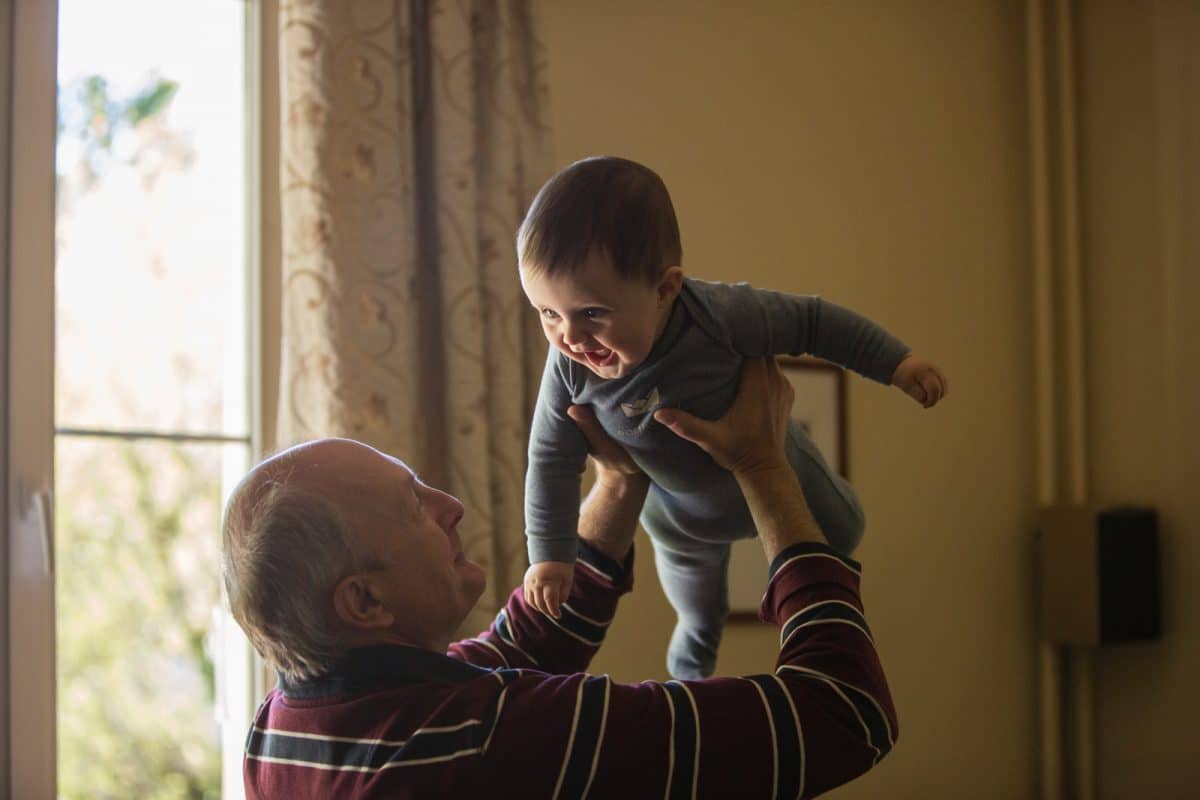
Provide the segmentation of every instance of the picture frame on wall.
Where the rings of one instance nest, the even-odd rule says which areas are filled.
[[[795,398],[791,417],[806,430],[830,466],[843,477],[849,479],[847,415],[847,375],[842,367],[816,358],[782,356],[777,358],[781,371],[794,388]],[[758,611],[766,585],[768,568],[759,539],[755,538],[738,540],[732,545],[728,577],[728,587],[731,621],[758,621]]]

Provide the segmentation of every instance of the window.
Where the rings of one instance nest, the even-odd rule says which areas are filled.
[[[167,0],[59,0],[55,351],[55,510],[58,796],[186,798],[241,795],[240,756],[252,704],[250,650],[221,607],[219,582],[220,516],[224,499],[252,460],[250,376],[252,240],[247,222],[252,202],[247,91],[253,9],[248,2]]]

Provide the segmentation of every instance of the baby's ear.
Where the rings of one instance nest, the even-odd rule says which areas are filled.
[[[671,266],[665,270],[656,287],[660,304],[672,301],[681,291],[684,275],[683,270],[681,266]]]

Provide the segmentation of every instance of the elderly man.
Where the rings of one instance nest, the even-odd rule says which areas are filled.
[[[781,648],[773,674],[683,682],[620,684],[585,672],[631,580],[633,532],[649,484],[630,459],[601,432],[585,408],[569,411],[591,444],[599,478],[581,509],[578,577],[558,619],[536,611],[516,589],[487,632],[452,644],[452,635],[483,591],[483,571],[464,557],[456,527],[464,511],[458,499],[423,483],[403,462],[351,440],[324,440],[294,447],[258,465],[236,489],[227,510],[224,534],[226,587],[234,615],[261,654],[277,668],[280,682],[260,707],[247,743],[244,783],[249,797],[526,798],[789,798],[814,796],[865,772],[891,749],[898,733],[895,712],[858,596],[859,565],[829,549],[812,518],[782,447],[792,392],[772,361],[748,361],[735,405],[721,421],[707,422],[673,410],[659,416],[674,432],[697,443],[736,476],[751,510],[771,570],[760,616],[781,628]]]

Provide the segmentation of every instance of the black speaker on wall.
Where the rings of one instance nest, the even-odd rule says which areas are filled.
[[[1055,506],[1040,511],[1038,544],[1039,588],[1043,638],[1052,643],[1083,646],[1158,640],[1161,636],[1160,561],[1157,511],[1153,508],[1133,507]]]

